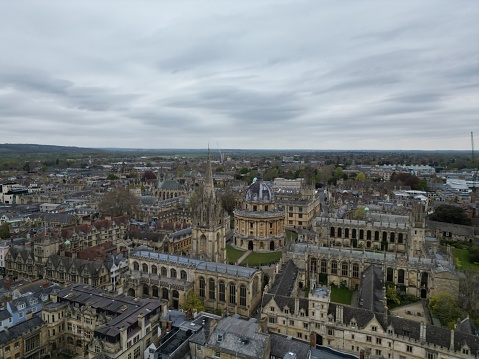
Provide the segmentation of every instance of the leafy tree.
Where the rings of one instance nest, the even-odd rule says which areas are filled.
[[[353,219],[357,220],[361,220],[365,218],[366,214],[366,211],[364,207],[359,207],[354,211],[353,218]]]
[[[386,294],[388,305],[391,306],[391,304],[395,306],[397,306],[401,304],[400,298],[394,285],[388,285],[386,288]]]
[[[249,174],[249,169],[245,167],[244,167],[240,169],[239,173],[243,175],[247,174],[248,172]]]
[[[217,167],[215,170],[215,172],[220,173],[224,172],[224,168],[222,167]]]
[[[182,309],[186,311],[191,311],[195,310],[199,311],[203,311],[205,310],[205,306],[203,302],[200,297],[191,290],[187,293],[186,299],[182,305]]]
[[[366,181],[367,177],[366,176],[363,172],[359,172],[357,176],[356,175],[356,180],[359,181]]]
[[[230,214],[232,213],[235,208],[236,202],[235,196],[233,192],[227,191],[221,197],[221,202],[224,209]]]
[[[463,311],[459,308],[457,300],[454,296],[448,293],[441,293],[440,295],[434,296],[430,298],[429,307],[433,316],[437,317],[440,321],[442,325],[446,326],[451,329],[454,328],[454,324],[464,316]]]
[[[9,223],[5,222],[0,227],[0,238],[5,239],[10,237],[11,236],[10,231],[10,227]]]
[[[124,187],[117,187],[112,190],[103,196],[98,205],[99,210],[104,213],[114,216],[126,215],[130,215],[139,203],[138,199],[130,192],[128,188]]]
[[[452,205],[444,204],[445,205],[440,205],[435,209],[434,213],[429,216],[429,219],[435,221],[449,223],[464,225],[471,225],[471,219],[467,216],[465,212],[462,208]]]
[[[107,176],[107,180],[117,180],[120,178],[114,174],[110,174]]]

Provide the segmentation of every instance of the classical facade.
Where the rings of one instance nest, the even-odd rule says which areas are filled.
[[[126,283],[126,294],[131,296],[162,299],[168,301],[169,307],[179,309],[190,289],[201,298],[207,308],[220,311],[226,314],[239,314],[244,317],[248,317],[252,315],[261,301],[262,283],[261,271],[255,269],[184,257],[164,254],[145,250],[135,250],[130,253],[129,264],[130,271]]]
[[[48,352],[47,348],[48,338],[48,333],[45,324],[41,318],[37,316],[32,316],[25,321],[7,330],[0,335],[0,358],[7,359],[16,359],[20,358],[35,359],[43,358]]]
[[[284,210],[286,218],[285,219],[285,225],[286,227],[295,229],[303,227],[308,228],[312,225],[314,220],[320,212],[320,199],[319,194],[315,187],[307,184],[303,178],[294,180],[290,180],[279,178],[275,178],[273,185],[273,189],[278,207]]]
[[[210,157],[208,152],[208,157],[206,173],[204,182],[197,193],[197,197],[193,204],[192,213],[192,226],[191,255],[196,258],[206,260],[222,263],[226,263],[226,236],[229,231],[229,217],[224,210],[220,199],[216,195],[213,181]]]
[[[108,297],[100,290],[90,286],[81,284],[76,284],[60,290],[57,294],[52,296],[52,302],[43,308],[42,317],[47,326],[49,335],[48,344],[50,351],[65,349],[72,354],[81,355],[86,358],[104,358],[108,359],[133,358],[140,358],[147,347],[153,343],[158,345],[158,327],[162,309],[161,303],[155,300],[144,299],[122,296]]]
[[[284,228],[285,212],[279,208],[276,202],[274,193],[270,185],[259,177],[256,181],[250,185],[245,195],[244,200],[240,208],[234,210],[234,243],[236,247],[248,250],[257,251],[273,251],[282,249],[285,244],[286,237]]]

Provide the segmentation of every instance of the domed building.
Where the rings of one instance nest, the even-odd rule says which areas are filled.
[[[284,226],[285,216],[284,211],[277,206],[272,188],[268,183],[264,182],[260,176],[248,187],[241,208],[234,210],[234,241],[236,247],[248,250],[257,251],[276,251],[281,249],[285,244],[285,235]]]

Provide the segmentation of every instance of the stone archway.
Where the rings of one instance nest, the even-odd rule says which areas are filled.
[[[135,297],[135,293],[136,294],[134,289],[133,288],[129,288],[127,294],[128,296]]]

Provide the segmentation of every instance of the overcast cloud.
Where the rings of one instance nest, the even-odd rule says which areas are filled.
[[[0,1],[0,143],[29,143],[92,147],[167,148],[204,148],[210,143],[213,147],[252,149],[441,149],[470,150],[470,132],[479,133],[479,2],[475,1],[265,1],[97,1]]]

